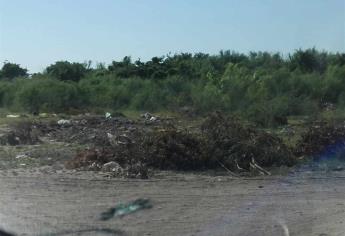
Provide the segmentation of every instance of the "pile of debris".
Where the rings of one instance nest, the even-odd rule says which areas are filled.
[[[52,140],[66,142],[91,145],[95,147],[111,146],[109,140],[109,136],[118,136],[121,134],[126,134],[131,136],[131,133],[136,132],[138,129],[143,130],[155,128],[155,127],[165,123],[165,120],[153,115],[149,113],[142,114],[143,119],[135,120],[128,119],[122,115],[117,113],[110,116],[108,112],[105,116],[94,115],[75,117],[72,119],[61,119],[57,121],[47,122],[41,122],[37,123],[38,128]]]
[[[41,142],[39,138],[40,133],[35,124],[30,121],[24,121],[22,122],[17,122],[10,125],[9,130],[0,136],[0,145],[9,145],[13,146],[18,145],[33,145]]]
[[[335,152],[345,151],[345,128],[344,124],[338,124],[338,125],[330,123],[323,121],[318,122],[314,122],[302,136],[301,141],[300,139],[296,146],[295,153],[298,156],[315,156],[323,154],[325,151],[337,153]]]
[[[208,166],[208,157],[205,155],[203,139],[186,130],[179,130],[173,126],[166,126],[152,132],[145,136],[142,145],[143,146],[144,162],[151,167],[163,170],[197,170],[206,169]]]
[[[141,114],[141,118],[143,118],[144,119],[146,123],[153,123],[159,121],[159,117],[157,116],[155,116],[148,112],[147,112],[143,114]]]
[[[105,172],[114,177],[140,178],[144,179],[148,178],[149,173],[149,169],[139,161],[135,162],[131,161],[132,158],[127,156],[127,158],[120,155],[125,153],[119,151],[115,151],[115,149],[107,148],[109,149],[97,149],[94,148],[78,152],[76,156],[71,160],[65,163],[65,167],[68,169],[75,169],[93,171],[100,171]]]
[[[291,166],[295,164],[296,160],[291,150],[285,145],[281,139],[267,132],[255,129],[251,127],[242,124],[239,120],[234,117],[228,117],[218,112],[217,112],[210,115],[206,120],[202,126],[202,133],[206,141],[206,152],[214,164],[219,163],[231,170],[240,171],[257,171],[261,173],[266,173],[262,167],[282,166],[283,165]]]
[[[110,144],[107,135],[107,133],[113,134],[120,131],[126,131],[130,132],[136,129],[135,122],[132,121],[123,117],[105,118],[102,116],[86,116],[78,118],[66,120],[68,119],[62,119],[57,121],[47,122],[40,122],[36,124],[39,130],[43,133],[47,135],[51,140],[74,143],[83,144],[89,144],[96,147],[103,146],[109,146]]]
[[[289,166],[293,165],[296,161],[292,152],[279,138],[269,133],[245,126],[238,120],[232,117],[228,117],[218,113],[214,113],[208,117],[200,128],[198,132],[184,129],[179,129],[172,125],[162,125],[158,128],[151,130],[142,131],[137,131],[130,134],[120,134],[116,135],[108,134],[108,138],[110,145],[101,149],[93,149],[80,152],[75,158],[65,165],[69,168],[80,168],[96,170],[105,170],[106,165],[111,165],[120,173],[118,166],[127,171],[126,175],[146,177],[149,168],[163,170],[192,170],[197,171],[209,169],[225,169],[230,172],[256,172],[262,174],[270,174],[263,168],[268,167],[285,165]]]

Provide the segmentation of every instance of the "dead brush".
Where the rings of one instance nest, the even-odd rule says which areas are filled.
[[[149,166],[156,168],[165,170],[169,169],[176,170],[195,170],[206,169],[208,165],[208,161],[203,151],[203,140],[197,137],[186,130],[179,130],[173,126],[168,126],[157,130],[156,130],[146,136],[142,143],[144,151],[144,162]]]
[[[281,139],[264,131],[262,131],[243,125],[236,117],[228,117],[218,112],[209,115],[202,126],[202,134],[206,142],[205,151],[210,158],[213,158],[212,163],[220,162],[231,170],[245,171],[249,171],[253,168],[268,167],[285,165],[290,166],[294,164],[296,160],[290,149],[283,143]]]
[[[102,149],[87,149],[89,150],[84,150],[77,153],[77,154],[74,158],[70,160],[65,163],[65,167],[68,169],[76,169],[84,167],[90,167],[91,165],[95,163],[97,165],[102,165],[106,163],[112,159],[113,155],[113,154],[110,150]]]
[[[10,125],[10,130],[8,134],[6,134],[3,142],[6,144],[11,145],[33,145],[41,142],[39,138],[40,131],[35,126],[34,122],[30,121],[20,121],[22,122],[17,122]]]
[[[315,122],[311,124],[307,131],[303,133],[301,138],[298,142],[294,151],[297,156],[308,156],[315,155],[319,154],[327,148],[328,149],[334,151],[340,151],[340,149],[345,150],[345,128],[343,124],[339,124],[337,125],[322,121],[318,121],[320,122]],[[333,146],[333,148],[329,147]]]
[[[243,125],[238,119],[225,116],[219,113],[214,113],[207,118],[201,127],[201,132],[192,132],[186,129],[179,129],[172,125],[162,125],[150,131],[137,131],[129,136],[118,135],[118,138],[110,137],[115,140],[114,145],[99,150],[95,149],[80,152],[76,157],[66,164],[66,167],[73,168],[78,168],[96,163],[100,166],[107,162],[113,161],[119,164],[123,168],[128,170],[128,176],[147,176],[148,168],[167,170],[197,171],[209,169],[218,169],[223,168],[233,175],[237,175],[232,172],[248,172],[254,170],[264,174],[270,174],[263,167],[279,166],[286,165],[290,166],[294,164],[296,159],[290,149],[283,143],[281,139],[271,134]]]

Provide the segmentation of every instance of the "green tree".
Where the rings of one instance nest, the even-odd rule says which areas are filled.
[[[10,62],[5,62],[0,72],[0,78],[11,79],[22,76],[27,76],[27,69],[21,68],[19,64],[9,63]]]
[[[71,63],[67,61],[59,61],[54,64],[51,65],[46,68],[46,73],[59,80],[66,81],[78,81],[85,76],[88,70],[85,65],[86,64],[76,63]]]
[[[326,70],[327,66],[327,62],[328,54],[324,52],[318,52],[315,48],[311,48],[313,49],[301,50],[301,49],[296,51],[291,57],[290,55],[290,66],[292,70],[298,69],[304,72],[310,73],[314,71],[322,73]]]

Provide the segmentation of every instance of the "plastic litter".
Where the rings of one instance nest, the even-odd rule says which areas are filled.
[[[149,121],[153,122],[157,121],[157,117],[152,116],[149,120]]]
[[[5,116],[8,118],[18,118],[21,116],[19,115],[12,115],[10,114]]]
[[[105,114],[105,118],[108,119],[112,118],[111,113],[107,112]]]
[[[59,126],[60,125],[67,125],[71,124],[71,120],[68,120],[62,119],[57,122]]]
[[[123,171],[122,167],[116,162],[112,161],[111,162],[105,163],[102,168],[103,171],[110,172],[123,172]]]
[[[112,208],[106,211],[101,214],[100,220],[105,221],[106,221],[114,217],[120,217],[120,218],[124,216],[135,212],[144,209],[149,209],[153,207],[152,202],[148,199],[144,199],[140,198],[133,201],[129,202],[125,204],[119,204]]]
[[[141,117],[147,120],[149,120],[153,115],[151,113],[147,112],[143,114],[141,114]]]
[[[146,121],[153,122],[158,121],[159,117],[155,116],[154,117],[151,113],[145,112],[147,113],[141,114],[141,117],[145,119]]]
[[[15,158],[18,159],[25,159],[30,158],[30,156],[26,154],[19,154],[18,156],[17,154]]]

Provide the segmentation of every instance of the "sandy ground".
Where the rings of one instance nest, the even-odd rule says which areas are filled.
[[[41,170],[12,170],[0,172],[0,227],[8,231],[21,235],[181,235],[220,235],[263,236],[309,235],[318,236],[345,235],[345,172],[322,173],[316,172],[297,172],[284,176],[258,178],[236,179],[224,176],[211,176],[191,174],[161,173],[148,180],[120,179],[107,179],[91,172],[74,172],[64,173],[60,171],[53,172]],[[138,198],[150,198],[155,206],[151,209],[143,210],[128,216],[104,222],[98,220],[100,213],[120,202],[126,202]],[[108,229],[107,233],[101,233],[99,229]],[[94,228],[99,230],[91,232]]]

